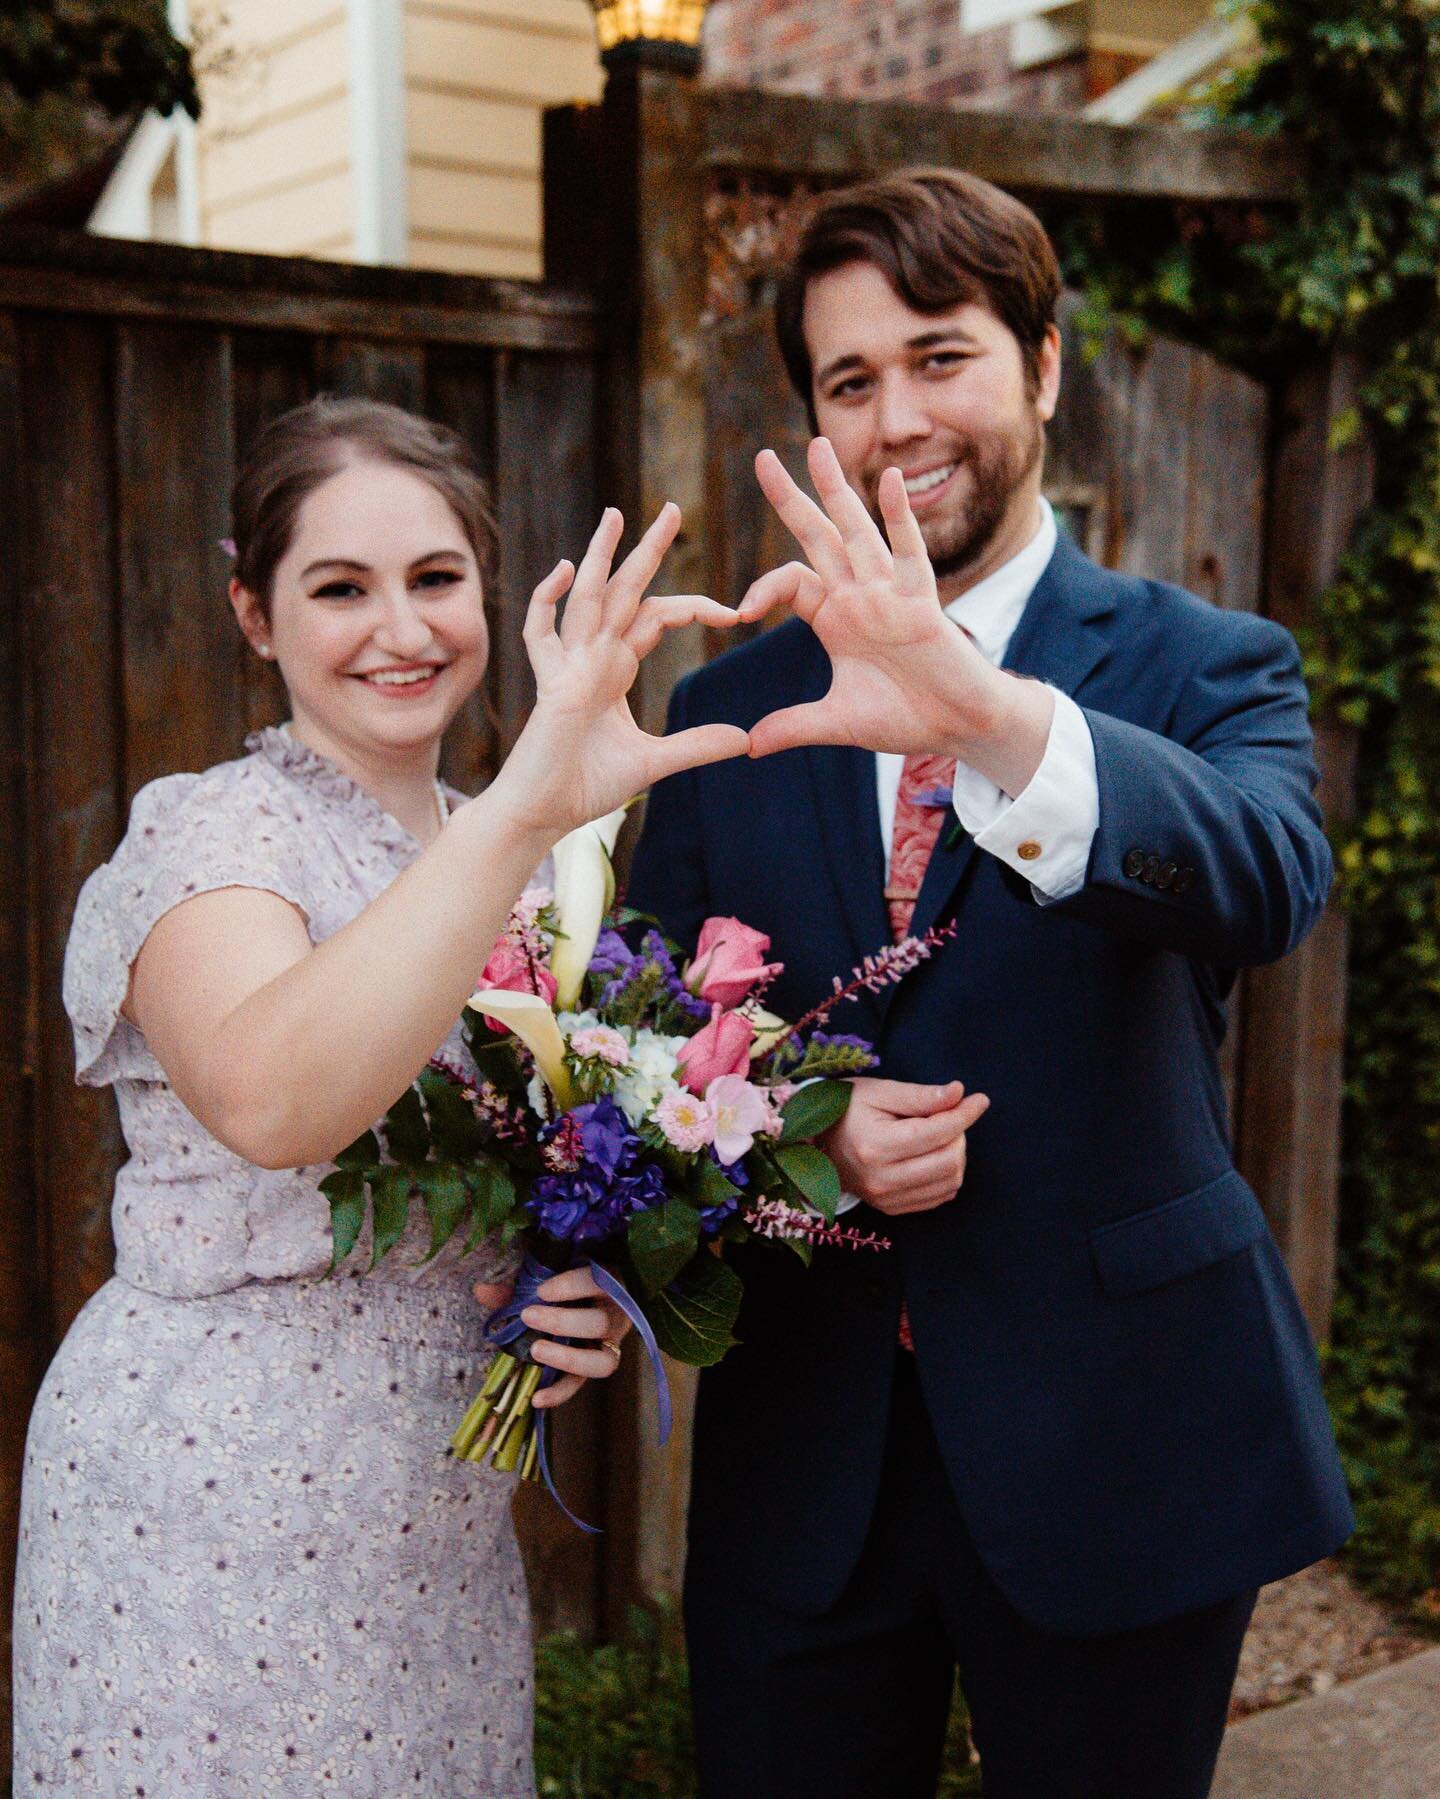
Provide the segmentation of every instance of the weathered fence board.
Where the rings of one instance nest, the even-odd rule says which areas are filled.
[[[42,1370],[75,1314],[111,1271],[110,1198],[122,1147],[112,1095],[77,1087],[60,979],[66,940],[80,884],[117,843],[133,793],[151,779],[241,754],[246,732],[286,712],[278,676],[247,652],[226,602],[230,487],[239,454],[265,421],[321,388],[374,395],[428,410],[466,436],[491,476],[508,543],[487,599],[497,650],[486,685],[457,722],[446,745],[446,771],[467,792],[481,785],[523,723],[532,696],[519,628],[528,587],[563,554],[575,557],[595,523],[595,305],[583,295],[557,290],[104,243],[0,238],[0,663],[0,848],[6,891],[0,914],[0,1003],[10,1024],[0,1045],[0,1374],[5,1384],[0,1470],[6,1613],[25,1421]],[[541,1625],[597,1626],[604,1568],[597,1544],[527,1497],[521,1516]],[[559,1418],[554,1456],[573,1503],[592,1517],[605,1513],[599,1406],[593,1399]]]

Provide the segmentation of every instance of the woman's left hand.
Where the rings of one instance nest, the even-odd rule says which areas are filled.
[[[567,1401],[590,1379],[608,1378],[620,1367],[619,1345],[631,1328],[629,1319],[600,1289],[587,1265],[549,1277],[537,1290],[538,1298],[546,1303],[529,1305],[521,1315],[523,1323],[533,1331],[545,1333],[533,1346],[531,1356],[537,1363],[560,1371],[560,1378],[537,1390],[532,1404],[538,1409],[550,1409]],[[474,1287],[475,1297],[489,1312],[509,1300],[511,1288],[481,1282]],[[583,1340],[573,1344],[556,1340],[561,1337]]]

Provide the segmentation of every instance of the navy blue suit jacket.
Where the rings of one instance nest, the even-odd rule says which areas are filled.
[[[1235,969],[1278,959],[1303,939],[1324,907],[1333,867],[1318,812],[1306,696],[1293,639],[1273,622],[1216,609],[1177,589],[1101,570],[1063,538],[1013,637],[1006,665],[1070,692],[1085,711],[1096,749],[1101,818],[1084,889],[1063,904],[1040,907],[1023,879],[966,840],[937,845],[916,910],[914,930],[954,918],[957,938],[895,990],[845,1003],[831,1025],[874,1040],[887,1078],[928,1083],[960,1078],[994,1102],[970,1136],[967,1178],[955,1202],[909,1218],[862,1217],[894,1238],[893,1254],[817,1253],[811,1271],[767,1244],[741,1252],[747,1295],[735,1350],[700,1382],[690,1527],[691,1558],[801,1614],[836,1601],[861,1551],[878,1487],[902,1296],[910,1315],[924,1395],[963,1515],[989,1573],[1024,1616],[1056,1632],[1085,1636],[1141,1626],[1230,1596],[1306,1565],[1340,1545],[1352,1523],[1307,1328],[1256,1199],[1234,1168],[1217,1053]],[[873,755],[826,746],[684,772],[653,791],[629,895],[690,944],[707,914],[733,914],[768,934],[785,970],[766,1003],[793,1018],[888,937]],[[720,719],[747,727],[768,711],[826,692],[829,660],[809,629],[793,620],[687,677],[672,699],[671,729]]]

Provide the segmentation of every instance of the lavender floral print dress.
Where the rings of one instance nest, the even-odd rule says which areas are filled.
[[[353,1799],[520,1799],[531,1795],[531,1648],[526,1593],[509,1511],[514,1478],[445,1459],[444,1444],[487,1359],[471,1283],[503,1270],[497,1254],[418,1267],[424,1233],[371,1274],[323,1278],[331,1252],[322,1167],[270,1172],[242,1161],[207,1133],[175,1097],[139,1032],[120,1015],[132,962],[157,919],[189,895],[237,884],[273,891],[300,909],[316,943],[346,924],[419,853],[415,841],[348,777],[279,730],[252,737],[245,759],[154,783],[137,796],[124,843],[83,889],[70,941],[64,985],[83,1083],[115,1086],[129,1156],[114,1191],[115,1276],[83,1310],[58,1353],[34,1407],[27,1449],[15,1615],[16,1798],[55,1791],[145,1799],[226,1799],[332,1791]]]

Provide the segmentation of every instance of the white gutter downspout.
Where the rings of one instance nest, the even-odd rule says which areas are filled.
[[[405,265],[409,261],[408,162],[406,130],[404,0],[347,0],[351,75],[352,146],[351,157],[354,198],[354,257],[357,262]]]

